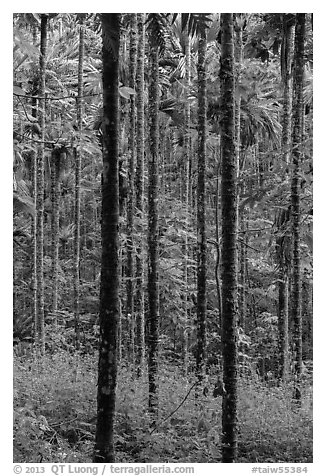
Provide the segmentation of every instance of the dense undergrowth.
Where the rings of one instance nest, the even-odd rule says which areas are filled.
[[[14,462],[91,462],[93,449],[96,418],[96,382],[97,356],[72,355],[63,351],[50,355],[46,355],[41,362],[28,358],[14,357]],[[151,428],[149,417],[146,411],[147,399],[147,386],[145,378],[133,379],[129,369],[121,364],[117,396],[116,442],[117,462],[167,462],[220,463],[221,396],[213,397],[214,375],[207,379],[208,394],[202,395],[196,405],[194,388],[178,410],[173,412],[186,396],[194,381],[190,374],[187,380],[175,366],[164,366],[160,372],[160,409],[159,422],[156,429]],[[293,403],[291,388],[268,387],[254,378],[248,379],[241,378],[239,385],[239,453],[238,462],[312,462],[312,395],[309,385],[304,389],[300,408]]]

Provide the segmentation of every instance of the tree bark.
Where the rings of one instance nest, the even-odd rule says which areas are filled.
[[[225,391],[223,395],[222,416],[222,463],[234,463],[237,456],[237,340],[236,334],[237,304],[237,256],[236,249],[237,227],[237,188],[236,184],[237,166],[235,148],[235,130],[234,115],[235,111],[234,96],[234,55],[233,22],[232,14],[221,14],[221,67],[220,72],[222,107],[223,114],[221,120],[221,197],[222,219],[222,324],[223,374],[223,379]]]
[[[134,343],[135,345],[134,333],[135,335],[134,308],[134,242],[133,238],[134,234],[134,189],[135,167],[136,145],[136,115],[135,98],[132,94],[130,98],[129,121],[129,154],[128,177],[127,217],[127,253],[126,276],[127,280],[126,293],[126,313],[129,324],[129,329],[131,345],[131,360],[134,367],[135,362]],[[137,55],[137,14],[133,13],[131,18],[130,31],[130,47],[129,80],[129,87],[135,90]]]
[[[207,96],[206,73],[206,51],[207,47],[206,28],[203,18],[200,24],[198,51],[198,63],[197,67],[198,77],[198,165],[197,188],[197,344],[196,371],[199,382],[203,380],[205,372],[206,360],[206,330],[207,308],[207,294],[206,290],[207,268],[206,216],[206,152],[207,130]]]
[[[56,148],[52,152],[51,170],[52,216],[51,230],[52,236],[52,312],[54,316],[54,323],[57,323],[56,313],[58,305],[58,275],[59,253],[59,230],[60,208],[60,175],[66,156],[66,149]]]
[[[144,321],[144,257],[143,259],[144,248],[142,239],[143,233],[144,183],[143,175],[144,175],[144,74],[145,37],[144,18],[144,14],[141,13],[137,15],[138,39],[138,49],[136,79],[136,89],[137,93],[136,100],[137,115],[136,134],[137,148],[136,185],[135,196],[136,204],[136,210],[138,221],[138,226],[141,241],[137,249],[136,262],[136,284],[134,305],[136,317],[135,350],[135,361],[138,377],[142,374],[144,364],[145,354]]]
[[[148,303],[149,307],[148,322],[149,326],[148,339],[148,366],[149,388],[149,408],[155,421],[157,416],[158,408],[158,338],[159,332],[158,328],[159,324],[158,289],[158,169],[159,147],[159,130],[158,123],[159,101],[159,68],[158,64],[159,54],[159,50],[155,38],[154,33],[150,32],[149,39],[150,45],[150,72],[151,70],[149,89],[149,109],[150,131],[150,153],[148,159]]]
[[[48,14],[41,14],[41,21],[40,59],[40,86],[39,93],[41,98],[38,113],[41,133],[40,138],[40,142],[37,159],[37,173],[36,182],[37,186],[36,201],[36,255],[37,307],[35,333],[37,351],[43,355],[45,348],[44,321],[44,168],[45,146],[44,142],[45,138],[45,86],[46,64],[47,42]]]
[[[102,185],[102,220],[101,225],[102,247],[100,299],[100,331],[97,402],[97,422],[95,442],[94,462],[99,463],[115,462],[114,435],[117,371],[117,336],[119,317],[119,273],[118,250],[119,198],[119,58],[120,28],[120,14],[102,14],[102,20],[103,100],[103,162]]]
[[[80,222],[81,197],[80,193],[81,171],[81,163],[82,141],[81,136],[83,127],[82,123],[83,105],[83,93],[84,89],[83,84],[84,47],[84,34],[83,17],[80,15],[79,46],[78,69],[78,86],[77,109],[77,120],[78,136],[77,145],[75,149],[75,215],[74,220],[75,224],[74,245],[75,243],[74,258],[74,311],[75,333],[75,341],[76,349],[79,349],[80,342],[80,321],[80,305],[79,301],[80,287]]]
[[[289,264],[286,258],[288,252],[287,248],[289,243],[288,236],[288,214],[281,210],[278,214],[277,221],[280,226],[278,231],[281,235],[276,240],[276,248],[277,252],[279,273],[278,286],[278,318],[279,340],[278,344],[279,348],[279,381],[287,380],[288,368],[288,285]],[[292,73],[295,17],[291,14],[283,14],[283,33],[281,53],[281,71],[283,83],[283,106],[282,129],[282,144],[284,165],[288,166],[290,159],[291,135],[292,101]]]
[[[190,200],[190,186],[189,182],[190,170],[190,162],[191,158],[190,153],[190,116],[191,112],[190,105],[188,98],[190,94],[191,78],[191,53],[190,38],[188,33],[185,33],[185,92],[186,98],[184,114],[185,121],[184,132],[184,143],[185,179],[185,204],[187,221],[190,216],[189,198]],[[184,250],[184,268],[185,296],[184,300],[185,310],[184,314],[183,343],[183,348],[184,372],[186,376],[188,374],[189,346],[189,328],[190,324],[189,301],[189,284],[188,267],[189,257],[188,228],[185,235]]]
[[[292,306],[294,361],[294,367],[297,384],[299,384],[302,372],[302,327],[301,304],[301,269],[300,246],[300,167],[303,157],[303,92],[304,70],[304,52],[305,30],[305,14],[296,14],[295,41],[294,64],[294,78],[293,125],[292,148],[292,170],[291,193],[292,231],[293,244],[292,255]]]

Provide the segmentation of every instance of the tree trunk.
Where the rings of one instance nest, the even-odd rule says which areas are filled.
[[[36,214],[32,217],[31,230],[33,251],[32,266],[32,284],[31,282],[33,293],[33,308],[34,330],[34,334],[35,342],[37,342],[37,321],[38,317],[37,294],[37,231],[37,218]],[[35,210],[37,210],[37,158],[38,154],[36,150],[32,150],[32,175],[31,179],[33,192],[32,193]]]
[[[279,381],[286,381],[288,372],[288,282],[287,271],[284,271],[284,265],[279,269],[278,290],[278,327],[279,337],[278,341],[279,353],[279,367],[278,371],[279,377]]]
[[[279,276],[278,283],[278,311],[279,347],[279,381],[286,380],[288,372],[288,280],[289,264],[287,261],[288,252],[287,248],[289,243],[288,236],[288,214],[281,210],[278,214],[277,221],[279,225],[278,231],[281,235],[276,240],[276,247],[278,259]],[[283,14],[283,33],[281,53],[281,71],[283,83],[283,106],[282,129],[282,144],[284,164],[288,165],[290,158],[291,136],[292,98],[292,66],[293,62],[294,30],[295,16],[291,14]]]
[[[301,304],[301,279],[300,246],[300,166],[303,156],[303,88],[304,74],[304,52],[305,30],[305,14],[296,14],[295,41],[294,64],[294,86],[293,117],[292,156],[291,208],[292,214],[292,235],[293,239],[292,260],[292,312],[293,326],[294,368],[297,381],[297,385],[299,385],[302,371],[302,327]]]
[[[239,13],[233,15],[234,34],[235,38],[234,42],[235,72],[235,89],[237,93],[235,96],[235,142],[236,164],[236,174],[237,196],[237,220],[236,229],[239,230],[240,224],[243,219],[243,216],[239,216],[239,204],[240,194],[242,191],[240,188],[240,162],[241,140],[241,94],[240,94],[242,66],[243,60],[243,32],[244,14]],[[242,292],[242,288],[238,287],[238,293],[239,301],[242,302],[243,293]],[[243,309],[239,308],[239,320],[238,324],[243,321],[243,314],[242,316]],[[242,242],[240,246],[242,251],[244,246]],[[238,276],[236,281],[239,282]],[[238,257],[241,253],[237,253]]]
[[[159,107],[159,68],[158,64],[159,54],[159,49],[155,39],[154,33],[150,32],[149,40],[150,42],[150,71],[149,98],[150,141],[150,151],[148,161],[148,301],[149,309],[148,322],[149,326],[148,339],[148,366],[149,388],[149,409],[153,415],[154,421],[157,417],[158,405],[158,331],[159,322],[158,291],[158,173],[159,139],[158,117]]]
[[[206,30],[206,26],[203,18],[200,24],[198,51],[198,63],[197,67],[198,75],[198,171],[197,194],[197,344],[196,371],[199,382],[202,381],[205,373],[206,355],[206,329],[207,307],[206,282],[207,272],[207,254],[206,231],[206,154],[207,128],[207,101],[206,78],[206,51],[207,47]]]
[[[99,463],[115,462],[114,437],[114,429],[117,373],[117,336],[119,317],[119,272],[118,249],[119,201],[119,68],[120,20],[120,14],[102,14],[102,20],[103,100],[103,162],[102,185],[102,220],[101,225],[102,247],[100,299],[100,332],[97,401],[97,422],[95,442],[94,462]]]
[[[126,291],[126,313],[129,325],[129,330],[131,346],[131,360],[134,367],[135,362],[134,347],[134,286],[133,282],[134,276],[134,242],[133,238],[134,234],[134,188],[136,144],[136,115],[135,98],[132,94],[130,98],[129,123],[129,154],[128,177],[127,218],[126,230],[127,234],[127,253],[126,276],[127,280]],[[135,90],[137,55],[137,14],[133,13],[131,18],[130,33],[130,48],[129,81],[129,87]]]
[[[189,192],[190,190],[189,183],[190,161],[190,116],[191,112],[190,105],[188,98],[190,94],[191,78],[191,54],[190,39],[188,33],[185,33],[185,92],[186,98],[184,114],[185,121],[184,142],[185,179],[185,197],[186,219],[190,218],[190,213],[189,200],[190,196]],[[184,374],[188,375],[188,362],[189,358],[188,354],[189,350],[189,336],[188,338],[190,324],[189,305],[189,283],[188,268],[189,256],[188,231],[188,227],[185,234],[184,251],[184,276],[185,288],[184,299],[185,311],[184,313],[183,344]]]
[[[79,349],[80,342],[80,332],[79,328],[80,324],[80,305],[79,300],[80,288],[80,218],[81,198],[80,193],[81,171],[81,159],[82,143],[81,136],[82,132],[83,96],[83,74],[84,52],[84,34],[83,17],[80,15],[79,46],[78,71],[78,86],[77,109],[77,118],[78,138],[77,145],[75,149],[75,215],[74,220],[75,224],[74,245],[75,243],[74,258],[74,311],[75,333],[75,341],[76,349]]]
[[[56,148],[52,152],[51,170],[52,216],[52,257],[52,312],[54,316],[54,323],[57,323],[56,313],[58,305],[58,275],[59,253],[59,229],[60,207],[60,174],[66,158],[66,149]]]
[[[143,232],[144,186],[144,181],[143,177],[144,173],[144,66],[145,42],[144,13],[137,14],[138,38],[138,52],[137,61],[136,84],[137,95],[136,97],[137,119],[136,130],[137,148],[136,187],[136,210],[138,221],[138,226],[141,242],[138,247],[136,258],[136,284],[134,305],[136,317],[135,350],[135,361],[138,377],[142,374],[144,364],[145,354],[144,321],[144,271],[143,244],[142,240]]]
[[[36,270],[37,292],[37,310],[36,315],[35,338],[37,351],[43,354],[45,349],[44,320],[44,168],[45,146],[44,142],[45,138],[45,85],[46,63],[47,41],[48,15],[42,13],[41,18],[40,62],[40,85],[39,94],[41,98],[38,113],[41,132],[40,138],[40,142],[37,160],[37,174],[36,181],[37,185],[36,204]]]
[[[233,23],[232,14],[221,14],[221,67],[220,72],[222,107],[223,115],[221,121],[221,197],[222,219],[222,333],[223,367],[223,379],[225,391],[223,395],[222,416],[222,463],[234,463],[237,456],[237,339],[236,335],[237,303],[237,256],[236,249],[237,227],[237,192],[236,181],[237,169],[235,148],[234,99],[234,56]]]
[[[221,290],[220,267],[221,254],[220,243],[220,215],[219,211],[220,205],[220,163],[219,158],[216,157],[216,183],[215,214],[215,237],[216,245],[215,243],[216,251],[215,276],[217,303],[218,315],[220,331],[220,336],[222,340],[222,301]],[[219,140],[218,151],[220,151],[220,142]]]
[[[240,280],[239,287],[239,324],[244,332],[246,332],[246,310],[247,306],[246,299],[246,286],[247,264],[247,254],[248,236],[244,224],[243,229],[243,233],[241,234],[240,251],[240,265],[239,282]]]

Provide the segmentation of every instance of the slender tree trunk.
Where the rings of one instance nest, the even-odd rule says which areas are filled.
[[[191,77],[191,54],[190,39],[188,33],[185,33],[185,82],[186,80],[185,89],[186,101],[184,115],[185,120],[184,143],[185,179],[185,200],[186,216],[187,222],[190,215],[189,198],[189,188],[190,156],[190,112],[191,114],[190,103],[187,97],[190,95]],[[183,334],[184,338],[184,346],[183,350],[184,356],[184,372],[186,376],[188,373],[188,362],[189,358],[188,354],[189,350],[189,331],[188,331],[190,323],[189,321],[190,317],[189,312],[189,283],[188,268],[189,256],[188,231],[188,226],[187,226],[184,245],[184,272],[185,292],[184,305],[185,303],[184,324]]]
[[[288,214],[281,209],[277,217],[278,231],[281,236],[277,237],[276,244],[279,274],[278,279],[278,318],[279,340],[278,344],[279,348],[279,380],[284,382],[287,378],[288,372],[288,349],[289,345],[288,340],[288,304],[289,306],[288,291],[289,286],[288,281],[289,264],[287,259],[289,239],[288,238]],[[283,83],[283,106],[282,129],[282,144],[284,165],[287,167],[290,161],[291,136],[292,100],[292,73],[293,57],[295,16],[292,14],[283,14],[283,33],[281,53],[281,71]]]
[[[215,230],[216,252],[215,273],[215,277],[217,298],[218,316],[219,319],[220,335],[222,339],[222,301],[221,290],[220,267],[221,256],[220,241],[220,215],[219,211],[220,205],[220,162],[217,161],[220,159],[216,159],[216,190],[215,213]],[[218,148],[220,151],[220,143]]]
[[[45,138],[45,85],[46,63],[47,41],[47,34],[48,18],[47,14],[42,14],[41,19],[40,61],[40,87],[39,92],[41,99],[38,113],[41,133],[40,138],[40,142],[37,160],[37,174],[36,181],[37,185],[36,202],[36,268],[37,290],[37,301],[36,324],[35,330],[36,336],[36,346],[39,353],[43,354],[45,349],[44,320],[44,166],[45,146],[44,142]]]
[[[243,217],[239,215],[239,203],[241,190],[240,185],[240,162],[241,140],[241,97],[240,90],[243,56],[243,30],[244,14],[238,13],[233,15],[234,34],[235,38],[234,42],[235,68],[235,89],[237,93],[235,96],[235,142],[236,164],[236,172],[237,178],[236,182],[237,186],[237,223],[236,228],[238,232]],[[243,293],[240,286],[238,290],[239,301],[242,302]],[[239,307],[239,323],[243,321],[243,317],[242,313],[243,309]],[[243,251],[244,246],[242,242],[241,248]],[[239,257],[241,253],[237,253]],[[239,280],[237,276],[237,283]]]
[[[198,75],[198,171],[197,194],[197,344],[196,371],[198,380],[202,381],[205,373],[206,359],[206,330],[207,308],[206,280],[207,276],[207,254],[206,231],[206,154],[207,128],[207,102],[206,69],[206,48],[207,50],[206,27],[203,19],[200,24],[198,51],[198,63],[197,67]]]
[[[102,18],[103,102],[103,162],[102,185],[102,220],[101,224],[102,248],[100,299],[100,332],[97,397],[97,422],[95,442],[94,462],[99,463],[115,462],[114,431],[117,372],[117,338],[119,318],[119,267],[118,256],[119,194],[119,56],[120,30],[120,14],[102,14]]]
[[[237,456],[237,341],[236,333],[237,307],[237,256],[236,249],[237,227],[237,189],[236,185],[237,167],[235,150],[234,115],[235,108],[234,101],[234,56],[233,23],[232,14],[221,14],[221,68],[220,72],[222,107],[223,115],[221,121],[221,139],[222,165],[221,174],[222,178],[221,189],[222,224],[222,319],[223,379],[225,391],[223,395],[222,416],[222,463],[234,463]]]
[[[134,312],[134,242],[133,238],[134,232],[134,189],[135,167],[136,145],[136,115],[135,98],[132,94],[130,98],[129,123],[129,155],[128,178],[127,226],[127,256],[126,275],[127,281],[126,292],[127,296],[126,301],[126,313],[130,326],[131,354],[132,365],[135,365],[134,344],[134,333],[135,329]],[[137,55],[137,14],[133,13],[131,18],[130,33],[130,53],[129,86],[135,90]]]
[[[34,329],[34,336],[36,342],[37,340],[37,321],[38,317],[37,312],[38,308],[37,303],[37,218],[36,213],[32,218],[31,230],[33,251],[32,266],[32,279],[33,301],[33,307]],[[32,180],[33,200],[36,211],[37,209],[37,152],[32,150]]]
[[[150,138],[150,151],[148,161],[148,297],[149,313],[148,322],[149,326],[148,339],[148,366],[149,388],[149,409],[152,413],[155,421],[157,416],[158,406],[158,344],[159,329],[158,282],[158,174],[159,140],[158,115],[159,109],[159,68],[158,64],[159,52],[153,32],[150,32],[149,40],[150,42],[150,69],[149,100]]]
[[[79,301],[80,289],[80,219],[81,197],[80,193],[81,171],[81,161],[82,143],[81,136],[82,132],[83,98],[83,74],[84,52],[84,34],[83,17],[80,15],[79,44],[78,73],[78,86],[77,109],[77,120],[78,136],[77,145],[75,148],[75,213],[74,220],[75,226],[74,243],[75,247],[74,254],[74,312],[75,334],[75,341],[76,349],[79,349],[80,342],[80,322],[80,305]]]
[[[60,207],[60,175],[66,159],[66,152],[65,148],[55,148],[52,152],[51,170],[52,216],[52,221],[51,225],[52,231],[52,312],[54,315],[54,323],[56,326],[57,320],[56,313],[58,305],[58,276],[59,254],[59,229]]]
[[[295,374],[297,381],[297,385],[299,385],[302,372],[302,327],[301,304],[301,270],[300,247],[300,167],[303,156],[303,92],[304,70],[304,52],[305,30],[305,14],[296,14],[295,42],[294,63],[294,92],[293,113],[292,164],[291,200],[293,245],[292,256],[292,267],[293,271],[292,284],[292,308],[293,330]]]
[[[288,372],[288,281],[287,272],[284,272],[284,267],[282,266],[279,270],[279,275],[278,279],[279,283],[278,288],[278,323],[279,339],[278,343],[279,351],[279,381],[286,381]]]
[[[137,61],[136,84],[137,95],[136,98],[137,118],[136,131],[137,147],[136,186],[136,210],[138,221],[139,236],[141,237],[141,242],[137,249],[136,262],[136,284],[134,305],[136,317],[135,350],[135,360],[138,377],[142,374],[144,364],[145,354],[144,321],[144,261],[143,254],[144,250],[142,238],[143,234],[144,184],[144,129],[144,69],[145,40],[144,17],[144,13],[137,14],[138,38],[138,50]]]
[[[239,324],[242,328],[244,333],[246,330],[246,286],[247,264],[247,254],[248,236],[244,227],[242,235],[241,233],[240,254],[240,265],[239,282],[240,280],[239,287]]]

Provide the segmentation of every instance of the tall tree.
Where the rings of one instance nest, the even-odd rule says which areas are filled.
[[[79,44],[78,67],[78,84],[77,107],[77,126],[78,132],[77,145],[75,148],[75,214],[74,219],[75,229],[74,242],[75,246],[74,255],[74,312],[76,348],[79,349],[79,321],[80,305],[79,301],[80,287],[79,285],[80,281],[80,219],[81,197],[80,193],[82,141],[81,137],[83,125],[83,96],[84,86],[83,82],[84,50],[84,27],[83,23],[84,19],[84,14],[79,14]]]
[[[103,120],[102,124],[103,144],[102,201],[102,218],[101,225],[102,247],[100,296],[100,331],[97,405],[97,421],[95,443],[94,462],[115,462],[114,434],[117,370],[117,336],[119,317],[119,271],[118,248],[119,200],[119,57],[120,31],[120,14],[110,13],[112,14],[102,14],[102,52],[103,70],[102,74],[103,88]]]
[[[130,98],[129,123],[129,157],[128,174],[127,219],[127,261],[126,270],[127,286],[126,291],[127,295],[126,300],[126,312],[130,326],[130,335],[132,355],[132,363],[134,364],[134,301],[134,215],[134,188],[135,168],[136,146],[136,111],[134,94]],[[129,87],[135,90],[137,55],[137,14],[133,13],[131,16],[130,28],[129,69]]]
[[[37,350],[41,353],[44,353],[45,347],[44,322],[44,215],[44,169],[45,147],[45,88],[46,66],[48,18],[48,14],[41,14],[41,21],[40,58],[40,85],[39,89],[40,103],[38,111],[39,121],[41,134],[37,161],[36,192],[36,283],[37,305],[35,332]]]
[[[288,373],[288,297],[289,281],[288,277],[289,269],[289,216],[289,209],[282,209],[277,212],[276,221],[278,228],[278,235],[276,239],[276,253],[278,261],[278,311],[279,347],[279,376],[280,380],[285,380]],[[295,15],[291,14],[282,14],[282,35],[281,58],[281,71],[283,87],[283,106],[282,129],[282,139],[283,161],[285,166],[288,166],[290,159],[291,138],[292,126],[291,120],[292,114],[292,76],[294,35]]]
[[[200,18],[198,28],[199,37],[198,50],[198,63],[197,67],[198,75],[198,160],[197,193],[197,351],[196,362],[197,376],[200,382],[204,377],[206,358],[206,329],[207,307],[207,293],[206,289],[207,267],[206,217],[206,157],[207,135],[207,86],[206,71],[207,29],[204,14]]]
[[[145,128],[144,123],[145,118],[144,109],[144,69],[145,47],[145,30],[144,26],[145,18],[145,14],[139,13],[137,16],[138,38],[137,58],[136,87],[137,94],[136,99],[137,118],[136,131],[136,142],[137,160],[135,182],[135,192],[136,210],[138,221],[138,225],[141,229],[140,235],[142,238],[143,215],[144,203],[144,181],[143,177],[144,173],[144,132]],[[135,362],[137,370],[137,374],[140,375],[143,368],[145,353],[144,324],[144,270],[143,247],[141,242],[137,250],[136,259],[136,275],[135,286],[136,284],[134,304],[136,319],[135,344]]]
[[[224,386],[222,410],[222,462],[229,463],[235,462],[237,455],[237,336],[236,332],[237,304],[237,256],[236,249],[237,227],[237,189],[236,180],[237,172],[235,148],[235,130],[234,115],[235,111],[234,84],[234,52],[233,21],[232,14],[222,13],[221,18],[221,65],[220,70],[221,92],[221,109],[222,113],[221,124],[221,202],[222,224],[222,248],[221,259],[222,269],[221,273],[222,283],[222,341],[223,363],[223,380]]]
[[[59,254],[59,230],[60,208],[60,178],[66,162],[67,151],[65,147],[57,147],[53,149],[51,156],[51,187],[52,215],[51,217],[52,251],[52,312],[56,324],[57,320],[56,314],[58,303],[58,276]]]
[[[241,80],[243,57],[243,37],[244,15],[245,14],[239,13],[233,15],[234,37],[235,35],[234,43],[235,65],[235,89],[237,92],[235,96],[235,145],[236,157],[237,179],[236,181],[237,185],[237,203],[239,205],[240,192],[241,194],[240,185],[240,162],[241,140],[241,95],[240,91],[241,85]],[[244,269],[244,259],[242,259],[244,251],[244,243],[243,240],[240,244],[240,251],[238,254],[241,260],[240,269],[240,276],[237,280],[238,284],[241,278],[241,284],[238,289],[239,301],[239,322],[243,327],[244,317],[244,288],[243,283],[245,278]],[[239,208],[237,204],[237,229],[237,231],[244,217],[239,215]]]
[[[148,368],[149,390],[149,409],[153,415],[154,422],[155,421],[158,409],[158,346],[159,328],[158,281],[158,170],[159,148],[159,125],[158,121],[159,105],[159,57],[160,45],[159,41],[160,36],[157,35],[157,27],[162,27],[162,18],[160,14],[149,14],[148,19],[149,41],[150,80],[149,85],[149,132],[150,152],[148,158],[148,305],[149,309],[148,320]]]
[[[292,250],[292,310],[295,375],[299,383],[302,371],[302,326],[301,303],[301,270],[300,247],[300,172],[303,155],[303,135],[304,131],[303,114],[304,54],[305,32],[305,14],[296,14],[294,59],[293,112],[292,158],[291,204],[292,224],[292,237],[293,241]]]
[[[191,45],[189,33],[185,32],[184,36],[185,44],[185,93],[186,99],[185,103],[184,116],[185,121],[184,126],[184,150],[185,172],[185,204],[187,215],[188,217],[190,213],[190,201],[191,197],[190,182],[190,173],[191,167],[190,163],[191,159],[191,139],[190,132],[191,111],[189,98],[190,94],[191,80]],[[184,333],[184,366],[185,376],[188,372],[188,354],[189,340],[188,336],[189,330],[189,282],[188,270],[189,254],[188,233],[186,233],[184,247],[185,247],[184,256],[185,263],[184,264],[185,298],[184,301],[185,305],[184,328],[183,335]]]

